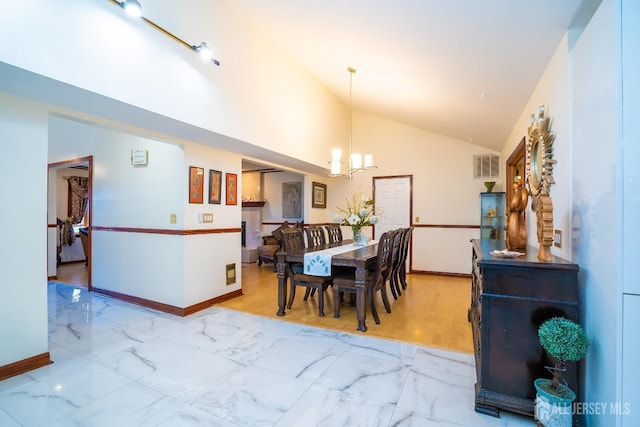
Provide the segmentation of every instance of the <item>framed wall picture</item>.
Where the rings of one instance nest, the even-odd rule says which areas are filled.
[[[226,205],[237,205],[237,174],[230,173],[226,173]]]
[[[189,203],[203,203],[204,179],[204,169],[198,167],[190,166],[189,171]]]
[[[287,183],[282,183],[282,218],[300,218],[302,215],[302,201],[301,197],[302,193],[302,182],[291,182]]]
[[[316,182],[312,182],[312,208],[326,208],[326,200],[327,186],[324,184]]]
[[[209,170],[209,197],[208,204],[221,204],[222,180],[222,172],[215,170]]]

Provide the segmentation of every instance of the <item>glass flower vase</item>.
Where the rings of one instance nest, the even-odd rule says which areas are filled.
[[[361,228],[352,228],[353,234],[353,241],[356,246],[366,246],[367,244],[367,238],[362,232]]]

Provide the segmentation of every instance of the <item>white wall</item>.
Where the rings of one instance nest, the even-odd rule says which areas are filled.
[[[574,230],[572,242],[574,261],[580,265],[579,281],[581,288],[582,316],[588,335],[592,337],[592,345],[587,356],[582,398],[589,402],[610,402],[619,400],[617,386],[620,333],[620,279],[618,271],[620,255],[620,195],[617,178],[620,172],[618,130],[620,100],[618,96],[619,76],[619,53],[618,1],[604,0],[601,5],[577,41],[572,51],[572,67],[573,95],[572,99],[574,143],[572,153],[573,180],[572,215]],[[591,418],[592,426],[614,426],[614,413]]]
[[[208,194],[208,170],[213,169],[240,175],[240,156],[185,141],[179,144],[157,140],[66,118],[52,116],[49,121],[49,163],[92,155],[94,159],[93,190],[93,227],[124,227],[173,230],[213,228],[240,228],[240,204],[233,206],[208,204],[206,194],[203,204],[188,204],[189,166],[202,167],[205,171],[204,190]],[[118,232],[95,229],[92,233],[92,286],[179,307],[186,307],[238,289],[242,280],[239,273],[236,285],[227,287],[225,280],[225,263],[240,263],[240,233],[219,233],[200,235],[173,235]],[[149,161],[147,166],[132,166],[129,158],[133,148],[148,149]],[[213,213],[214,224],[199,223],[199,214]],[[177,214],[177,224],[170,224],[170,214]]]
[[[325,224],[332,221],[332,218],[334,211],[331,204],[330,206],[328,195],[332,190],[333,179],[327,176],[319,176],[310,174],[304,177],[303,191],[305,195],[304,200],[303,209],[305,213],[305,223],[314,224]],[[316,182],[327,185],[327,191],[325,194],[325,199],[327,203],[326,208],[316,208],[312,207],[313,195],[313,182]]]
[[[188,171],[191,165],[205,168],[205,199],[203,204],[193,204],[187,203],[184,209],[185,229],[212,228],[241,228],[242,190],[241,158],[235,154],[191,143],[185,143],[185,156],[184,171]],[[184,237],[184,305],[189,306],[241,288],[241,232],[221,233],[198,235],[188,235]],[[221,204],[207,204],[210,169],[223,171],[223,188]],[[226,205],[226,173],[232,173],[237,175],[236,205]],[[226,286],[226,264],[236,264],[236,284]],[[199,213],[213,213],[213,224],[199,223]],[[188,173],[183,173],[183,188],[188,188]]]
[[[623,0],[621,9],[622,25],[622,103],[622,195],[623,199],[622,240],[623,249],[622,268],[623,289],[622,362],[622,390],[621,401],[630,405],[633,410],[628,416],[622,417],[622,426],[631,427],[640,425],[640,389],[636,381],[640,376],[640,366],[637,362],[637,357],[640,352],[640,342],[637,338],[637,329],[640,324],[640,277],[637,265],[637,243],[640,239],[640,167],[640,124],[638,120],[640,116],[640,55],[640,32],[637,24],[640,20],[640,3],[635,0]]]
[[[47,276],[46,261],[47,235],[44,231],[47,208],[47,112],[36,104],[0,93],[0,129],[2,154],[0,158],[0,170],[4,179],[0,191],[1,208],[0,213],[0,223],[4,224],[2,242],[0,246],[0,293],[0,310],[3,320],[0,324],[0,366],[48,352],[47,305]],[[28,226],[15,226],[19,223]]]
[[[128,134],[89,123],[53,115],[49,119],[49,163],[94,155],[92,226],[158,228],[180,229],[185,223],[183,215],[178,215],[178,223],[174,225],[169,223],[169,213],[181,213],[186,196],[185,175],[183,164],[179,160],[184,158],[184,151],[180,145],[166,143],[139,136]],[[149,164],[145,166],[131,166],[131,151],[134,147],[149,150]]]
[[[480,225],[480,193],[486,191],[482,180],[473,180],[473,155],[495,152],[488,149],[371,115],[355,111],[353,141],[354,151],[373,153],[378,169],[356,173],[353,180],[330,179],[327,215],[329,222],[339,206],[344,206],[344,199],[357,190],[371,195],[374,176],[413,175],[413,222],[419,216],[413,235],[412,269],[416,270],[470,274],[470,238],[479,238],[479,229],[465,228],[427,228],[419,225]],[[502,181],[498,183],[493,191],[503,191]]]
[[[0,61],[16,66],[197,127],[248,142],[259,147],[285,147],[287,156],[325,167],[326,141],[346,141],[347,131],[346,106],[283,52],[241,19],[229,11],[224,3],[219,1],[193,0],[176,9],[174,0],[157,0],[144,5],[145,16],[162,26],[171,24],[170,31],[194,44],[207,40],[223,64],[219,67],[204,63],[191,51],[139,21],[130,19],[123,10],[107,1],[61,0],[33,0],[28,2],[3,2],[0,24],[3,33],[12,36],[0,38]],[[60,96],[60,103],[95,114],[101,103],[85,102],[84,108],[77,105],[78,100]],[[55,91],[40,90],[34,96],[55,96]],[[100,113],[117,116],[119,112],[105,110]],[[141,126],[153,126],[153,123],[137,123]]]
[[[571,119],[569,97],[569,59],[568,36],[565,35],[545,69],[535,89],[517,121],[506,142],[501,155],[501,161],[506,161],[524,136],[528,137],[528,128],[530,124],[530,118],[538,106],[545,105],[546,115],[552,119],[551,131],[555,133],[555,140],[553,144],[553,159],[557,161],[553,168],[553,175],[555,182],[550,189],[553,205],[554,228],[562,232],[562,247],[558,248],[554,246],[550,249],[554,255],[567,259],[571,257],[570,236],[571,165],[572,138],[571,133]],[[526,212],[528,235],[528,246],[539,247],[536,229],[536,214],[531,208],[532,198],[530,197]]]

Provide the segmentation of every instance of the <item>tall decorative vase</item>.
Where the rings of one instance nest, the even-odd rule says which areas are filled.
[[[358,246],[366,246],[367,244],[367,238],[362,232],[361,228],[352,228],[353,234],[353,240],[355,245]]]

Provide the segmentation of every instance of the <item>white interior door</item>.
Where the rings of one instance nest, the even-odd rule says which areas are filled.
[[[379,212],[379,220],[375,227],[375,234],[374,238],[378,238],[386,231],[402,227],[409,227],[411,219],[411,211],[410,207],[411,199],[411,180],[409,176],[404,177],[384,178],[374,178],[374,188],[376,212]]]

